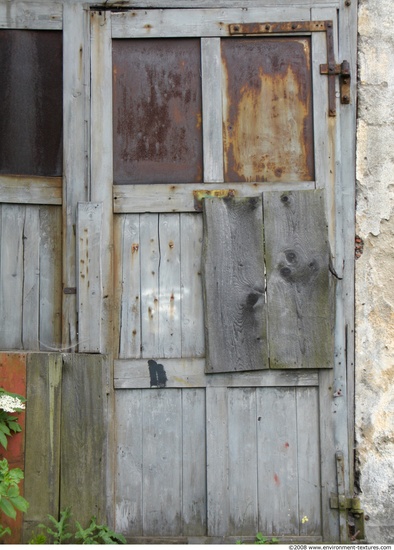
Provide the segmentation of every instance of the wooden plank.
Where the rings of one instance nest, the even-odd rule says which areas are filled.
[[[201,38],[201,65],[203,122],[204,182],[223,182],[223,146],[222,123],[222,99],[221,80],[219,76],[221,72],[221,61],[220,38]]]
[[[71,506],[78,511],[78,520],[83,525],[88,525],[92,515],[97,517],[97,523],[106,522],[106,478],[108,474],[108,467],[106,458],[108,430],[107,421],[107,390],[106,380],[110,362],[106,356],[82,354],[63,354],[63,368],[61,414],[62,414],[61,433],[60,509]]]
[[[116,392],[115,396],[116,416],[116,463],[115,492],[115,531],[130,536],[143,536],[143,513],[142,509],[143,495],[143,407],[141,390],[129,391]]]
[[[159,357],[158,339],[159,333],[159,275],[160,257],[159,226],[158,215],[153,216],[148,214],[140,216],[141,284],[141,333],[142,357]]]
[[[59,513],[60,479],[61,405],[62,397],[61,385],[62,377],[62,355],[57,353],[32,353],[27,356],[27,387],[25,472],[25,497],[30,504],[28,511],[24,514],[24,533],[23,537],[25,544],[37,526],[50,514],[57,518]]]
[[[225,10],[215,9],[190,9],[182,11],[151,9],[153,10],[133,10],[129,12],[120,12],[113,15],[112,38],[140,38],[193,36],[202,37],[229,36],[229,30],[228,25],[235,23],[244,23],[261,21],[262,17],[261,9],[254,9],[230,8]],[[264,15],[264,21],[310,20],[310,10],[306,8],[299,8],[288,7],[265,10]]]
[[[113,162],[112,131],[112,86],[107,84],[112,81],[112,63],[111,14],[108,10],[90,13],[91,19],[91,127],[95,129],[91,134],[91,195],[90,200],[94,202],[102,202],[103,208],[101,246],[102,300],[101,313],[102,317],[101,330],[101,351],[110,353],[113,349],[113,216],[111,200],[112,196]]]
[[[323,192],[318,190],[300,192],[264,193],[264,220],[267,270],[268,329],[270,349],[270,368],[332,368],[334,357],[334,308],[335,280],[329,269],[329,251]]]
[[[181,230],[181,250],[180,254],[181,262],[181,321],[182,357],[203,357],[205,353],[204,326],[203,299],[201,270],[202,242],[202,216],[194,214],[181,214],[180,218]]]
[[[324,440],[322,442],[323,446],[320,451],[319,415],[318,388],[299,388],[295,389],[296,403],[297,432],[298,474],[299,512],[299,535],[304,536],[318,536],[322,535],[321,516],[321,491],[320,468],[320,456],[325,453]],[[302,519],[306,516],[308,518],[307,522],[302,523]]]
[[[120,234],[118,240],[120,249],[116,267],[119,273],[119,279],[115,287],[120,289],[119,312],[119,358],[139,358],[141,355],[141,315],[140,268],[141,270],[140,258],[139,215],[124,215],[118,222]]]
[[[181,390],[164,390],[160,389],[149,392],[143,392],[143,515],[144,535],[172,536],[181,534],[182,488],[182,413]]]
[[[40,262],[40,224],[39,207],[35,206],[26,206],[25,217],[25,222],[23,234],[24,243],[23,254],[24,252],[23,265],[24,274],[23,283],[23,316],[22,339],[23,348],[29,350],[39,350],[39,315],[40,309],[39,284]]]
[[[159,351],[160,357],[181,357],[181,321],[180,298],[180,226],[179,215],[175,214],[164,214],[159,216],[159,241],[160,253],[159,276]]]
[[[298,495],[297,443],[295,390],[291,388],[262,388],[257,391],[258,458],[259,530],[266,535],[279,535],[285,533],[289,535],[298,535],[299,516]]]
[[[87,201],[89,188],[90,164],[87,160],[89,153],[90,81],[90,13],[81,5],[66,2],[64,6],[63,25],[64,29],[63,36],[63,128],[64,136],[73,136],[73,139],[63,139],[63,194],[64,198],[63,211],[63,283],[65,288],[76,288],[77,284],[76,279],[77,270],[76,257],[76,238],[75,234],[77,203]],[[62,338],[65,349],[73,350],[77,349],[77,294],[63,293],[62,302]]]
[[[224,536],[228,534],[229,524],[229,510],[228,447],[229,443],[228,438],[228,392],[227,388],[207,388],[206,393],[207,449],[207,536]]]
[[[0,279],[1,283],[0,292],[0,347],[4,349],[22,349],[22,328],[23,276],[23,233],[25,214],[25,207],[14,205],[1,205],[1,228]]]
[[[77,220],[77,232],[78,238],[77,259],[79,268],[78,287],[78,300],[79,352],[101,352],[103,344],[101,340],[103,316],[102,311],[103,298],[101,245],[102,231],[102,203],[78,203]]]
[[[262,216],[262,198],[249,198],[247,199],[204,199],[204,210],[203,276],[207,359],[206,372],[226,372],[264,369],[268,367],[266,332],[265,287]]]
[[[62,15],[63,7],[60,2],[56,3],[55,2],[47,3],[26,1],[24,2],[15,1],[13,2],[7,2],[0,5],[0,28],[32,29],[55,30],[62,30]]]
[[[257,425],[256,392],[255,388],[232,388],[228,393],[228,419],[229,441],[229,500],[230,532],[242,535],[254,535],[259,531],[258,520],[258,465],[257,442]]]
[[[40,300],[40,350],[56,350],[61,348],[61,292],[62,286],[61,263],[62,239],[62,212],[60,207],[48,206],[41,206],[40,211]]]
[[[156,363],[163,365],[167,380],[165,386],[169,388],[242,387],[287,386],[318,386],[318,371],[308,370],[309,371],[289,370],[278,371],[272,370],[256,371],[237,373],[217,374],[213,375],[205,374],[205,359],[180,358],[157,358]],[[136,360],[114,360],[114,389],[152,388],[148,362],[146,358]]]
[[[51,177],[51,178],[31,176],[0,175],[0,202],[22,204],[37,204],[62,205],[62,178]]]
[[[182,534],[193,536],[205,535],[206,531],[206,440],[205,390],[192,388],[182,390],[182,519],[183,523]]]
[[[218,183],[202,184],[180,184],[162,185],[158,184],[146,185],[113,185],[113,203],[114,213],[165,212],[194,212],[202,208],[197,204],[193,192],[198,191],[206,191],[208,195],[211,190],[231,190],[234,197],[258,197],[265,191],[285,191],[293,189],[305,190],[315,188],[315,182],[311,182],[239,183],[231,183],[222,184]]]

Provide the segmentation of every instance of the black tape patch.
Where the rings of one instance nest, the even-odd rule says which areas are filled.
[[[158,363],[153,359],[148,361],[150,377],[150,387],[165,388],[166,386],[167,378],[165,370],[163,365]]]

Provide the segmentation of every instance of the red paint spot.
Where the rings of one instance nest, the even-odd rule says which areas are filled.
[[[284,444],[285,448],[289,448],[289,443],[287,442]]]
[[[279,486],[280,485],[280,481],[278,476],[275,472],[274,477],[274,479],[275,485]]]

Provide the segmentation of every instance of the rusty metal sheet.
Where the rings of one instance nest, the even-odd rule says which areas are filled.
[[[201,85],[200,78],[200,44],[198,39],[157,39],[135,40],[113,40],[113,113],[114,153],[114,180],[116,184],[135,183],[189,183],[202,181]]]
[[[304,181],[314,180],[314,161],[313,138],[311,63],[310,37],[248,37],[222,39],[223,87],[224,92],[223,105],[224,119],[223,123],[225,182]]]
[[[42,176],[62,176],[62,103],[63,99],[62,82],[62,31],[20,30],[1,29],[0,35],[0,173]]]

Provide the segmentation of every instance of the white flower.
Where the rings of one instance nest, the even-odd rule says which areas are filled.
[[[19,409],[23,409],[26,407],[25,406],[19,398],[14,397],[4,394],[0,396],[0,409],[3,409],[5,412],[12,413],[16,412]]]

